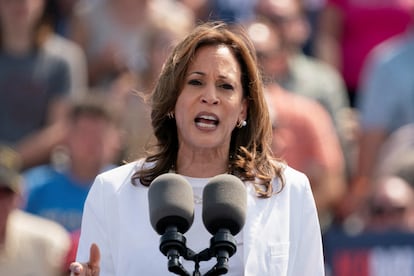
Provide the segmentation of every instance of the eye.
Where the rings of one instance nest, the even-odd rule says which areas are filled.
[[[192,79],[188,81],[188,84],[191,85],[198,86],[202,84],[201,81],[200,81],[196,79]]]
[[[234,87],[230,84],[223,84],[221,85],[220,86],[220,87],[226,90],[234,90]]]

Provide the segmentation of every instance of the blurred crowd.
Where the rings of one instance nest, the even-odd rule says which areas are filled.
[[[262,73],[273,126],[273,154],[309,177],[317,206],[323,235],[338,231],[352,236],[359,233],[395,231],[414,234],[414,0],[185,0],[0,0],[0,275],[24,275],[26,267],[31,267],[31,275],[65,275],[70,262],[74,260],[84,201],[95,176],[100,172],[138,158],[151,149],[152,133],[147,99],[172,45],[200,22],[219,20],[243,26],[251,37]]]

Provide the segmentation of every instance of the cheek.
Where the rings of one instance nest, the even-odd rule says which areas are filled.
[[[187,109],[181,109],[175,114],[175,118],[178,136],[179,136],[179,139],[181,139],[183,135],[185,135],[184,136],[190,132],[192,124],[189,114],[189,110]]]
[[[192,114],[192,108],[194,105],[194,100],[188,97],[183,97],[180,95],[177,100],[175,107],[174,114],[177,125],[181,123],[183,123],[190,118],[190,114]]]

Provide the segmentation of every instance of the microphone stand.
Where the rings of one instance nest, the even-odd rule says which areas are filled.
[[[212,276],[226,274],[228,271],[228,261],[231,256],[235,253],[237,249],[236,244],[236,240],[228,229],[221,228],[217,232],[210,240],[210,250],[212,254],[217,258],[217,262],[215,266],[206,273],[205,276]]]
[[[186,239],[183,234],[178,231],[176,226],[167,226],[165,233],[161,236],[159,249],[168,259],[168,269],[169,271],[181,276],[191,276],[186,270],[180,262],[179,257],[188,251],[186,245]]]
[[[168,270],[173,273],[182,276],[191,276],[191,275],[183,266],[179,260],[181,255],[186,260],[194,261],[194,270],[192,276],[199,276],[203,276],[199,270],[201,261],[207,261],[216,256],[217,260],[216,265],[209,270],[204,276],[214,276],[226,274],[228,271],[228,260],[236,251],[236,242],[233,236],[228,229],[219,229],[215,235],[210,240],[210,247],[203,250],[197,254],[191,249],[186,247],[186,238],[179,232],[178,232],[176,227],[168,227],[163,235],[162,235],[160,243],[160,250],[168,259]]]

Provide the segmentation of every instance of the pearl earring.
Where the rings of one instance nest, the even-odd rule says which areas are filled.
[[[247,126],[247,124],[246,120],[241,120],[243,121],[239,121],[237,124],[237,127],[240,128]]]

